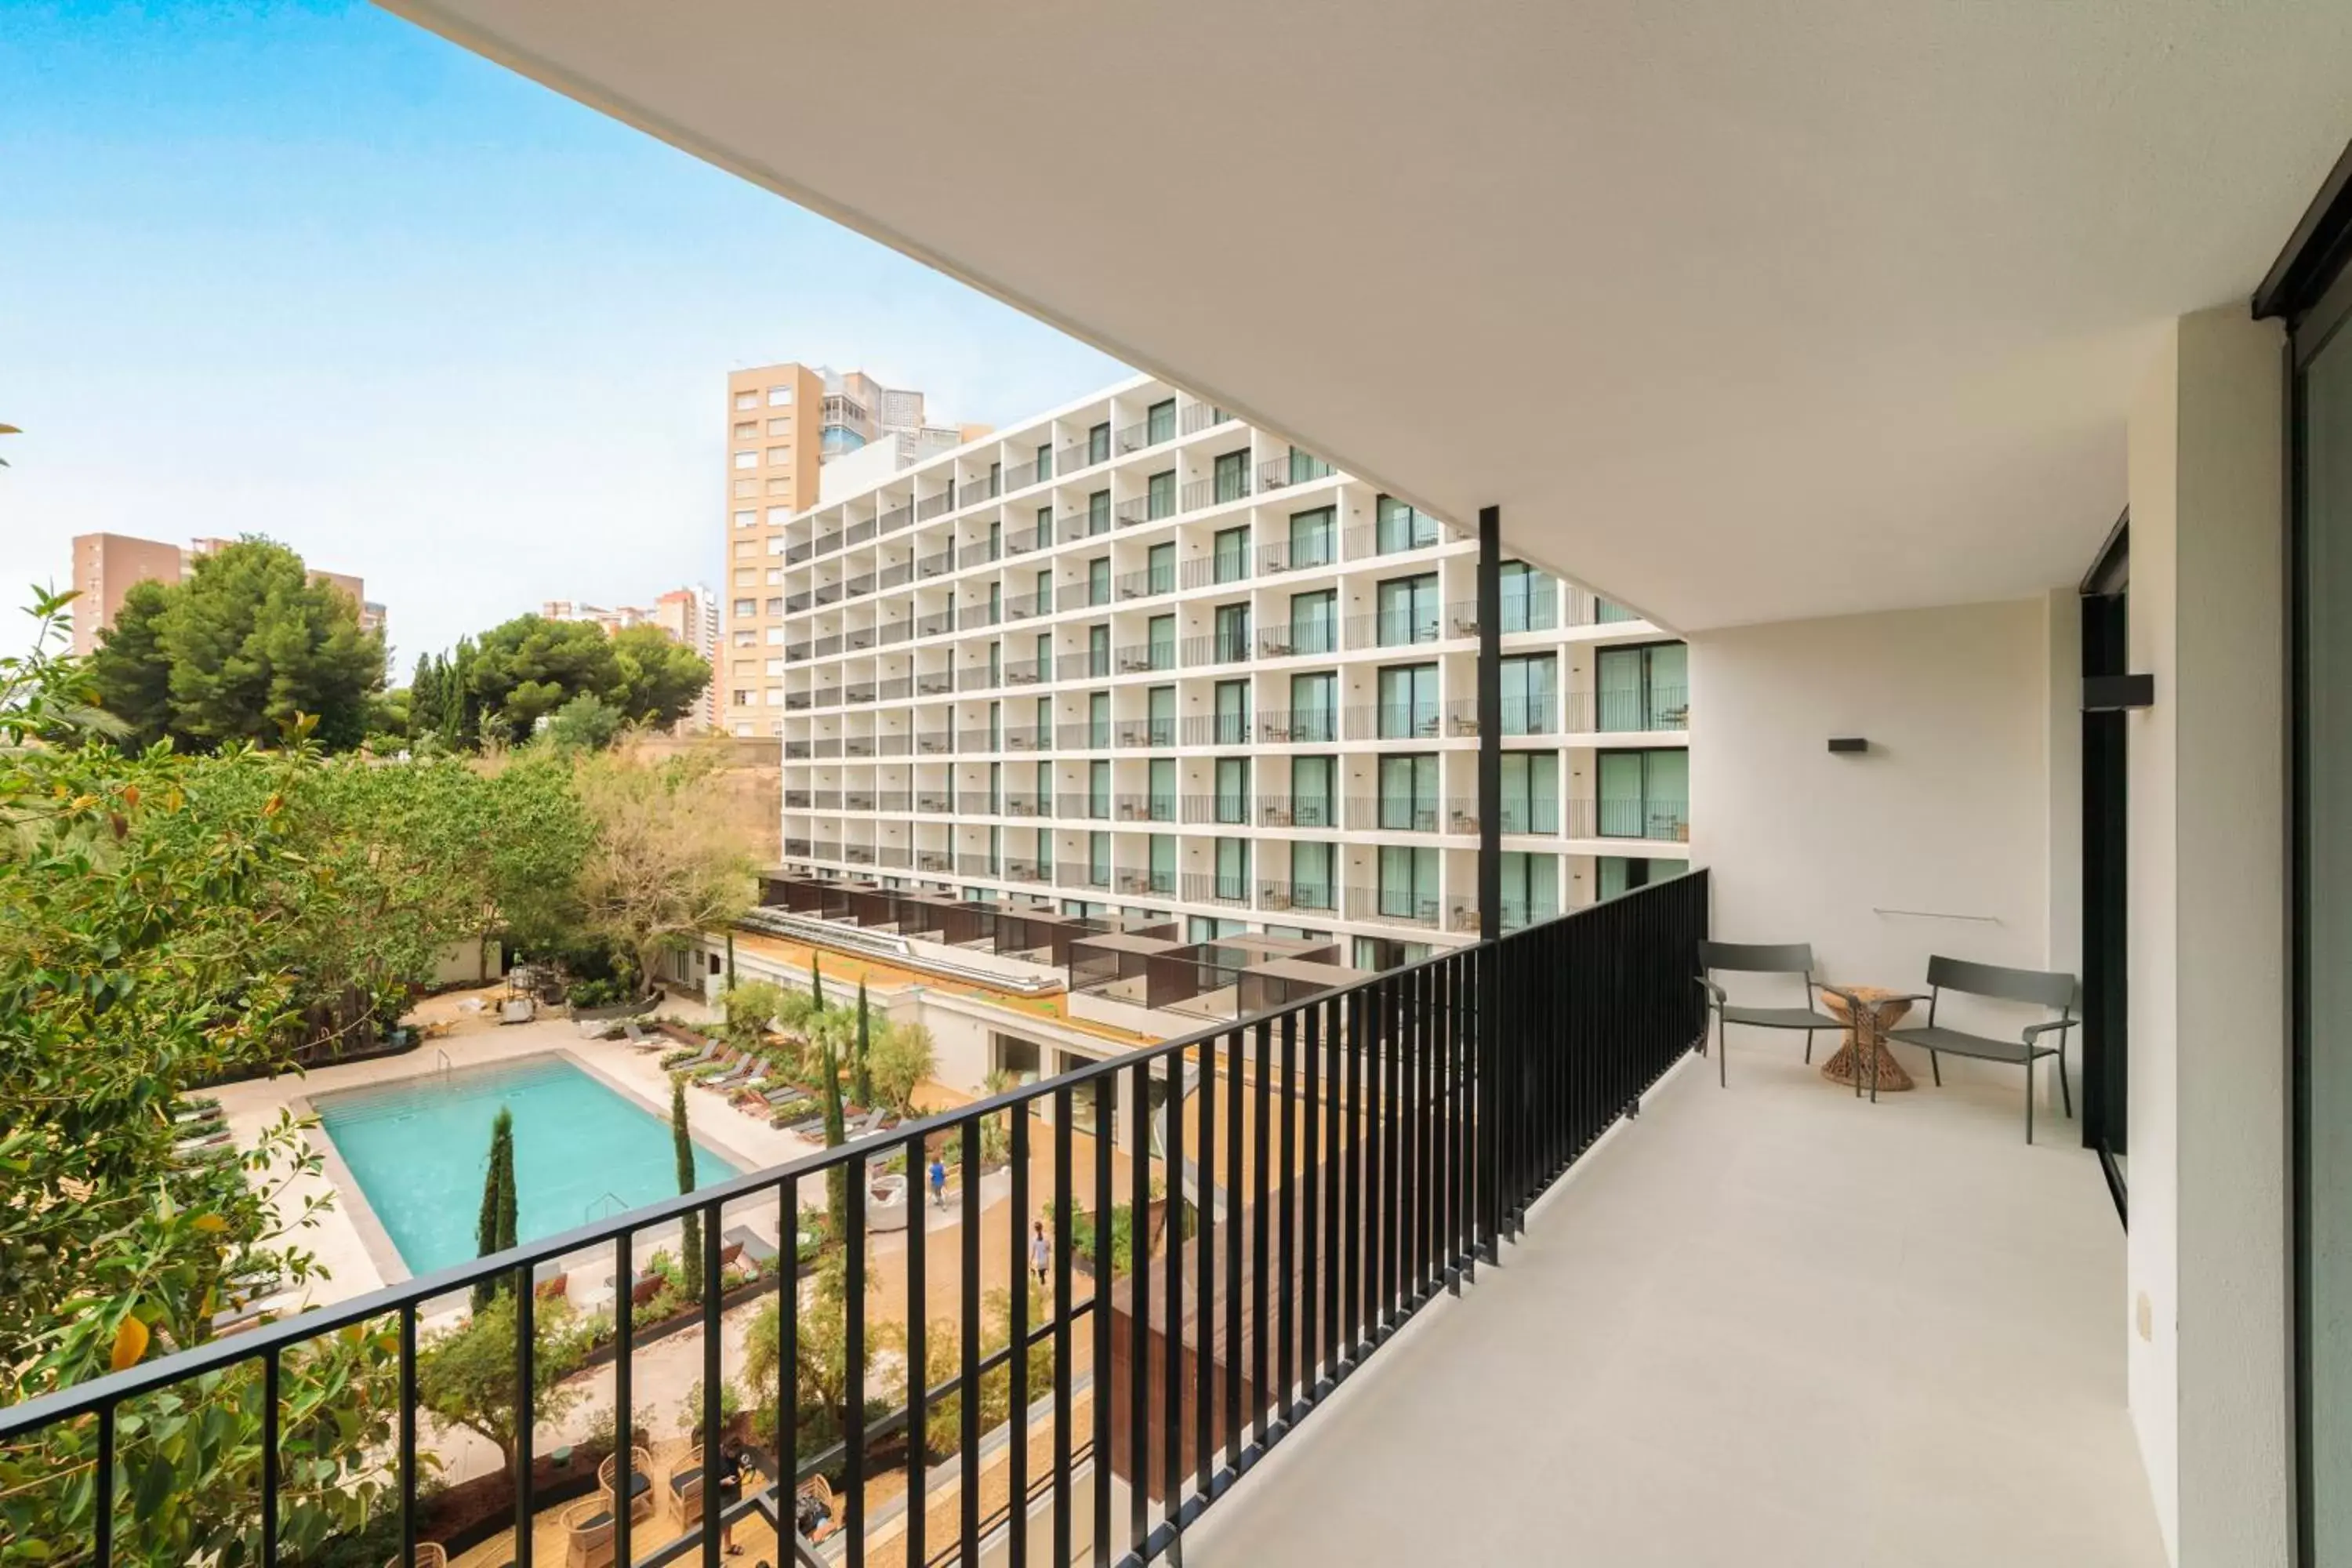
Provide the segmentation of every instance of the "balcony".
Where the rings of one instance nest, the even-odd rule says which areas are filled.
[[[1178,727],[1173,717],[1118,721],[1116,728],[1117,745],[1121,748],[1166,749],[1175,747]]]
[[[1617,800],[1574,799],[1568,803],[1567,837],[1596,839],[1620,838],[1636,842],[1688,843],[1690,833],[1688,803],[1680,799],[1653,798]]]
[[[1340,739],[1339,711],[1328,708],[1297,710],[1265,710],[1259,714],[1260,741],[1270,744],[1326,743]]]
[[[1246,631],[1229,631],[1186,637],[1181,642],[1181,662],[1187,668],[1248,661],[1253,656],[1253,640]]]
[[[1116,666],[1118,673],[1124,674],[1172,670],[1177,667],[1177,646],[1172,640],[1122,647],[1117,650]]]
[[[1376,796],[1350,796],[1347,802],[1347,822],[1349,832],[1476,835],[1479,824],[1475,798],[1456,798],[1444,801]]]
[[[1250,477],[1245,470],[1188,482],[1181,488],[1180,510],[1190,512],[1247,499],[1251,493]]]
[[[1188,873],[1181,879],[1181,898],[1190,902],[1247,908],[1251,903],[1252,885],[1249,878],[1244,874]]]
[[[1265,626],[1258,631],[1258,653],[1263,658],[1284,658],[1329,655],[1339,651],[1338,624],[1328,618],[1297,623]]]
[[[1292,880],[1262,879],[1258,884],[1258,908],[1265,911],[1306,911],[1328,914],[1337,909],[1337,889],[1329,881],[1302,882]]]
[[[1647,689],[1603,691],[1572,690],[1566,695],[1565,730],[1572,733],[1633,733],[1685,731],[1689,727],[1688,689],[1682,685],[1654,684]]]

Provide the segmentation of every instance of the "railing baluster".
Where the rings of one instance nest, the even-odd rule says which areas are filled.
[[[727,1500],[722,1487],[722,1446],[721,1397],[723,1390],[721,1299],[723,1295],[721,1269],[723,1205],[714,1202],[705,1207],[701,1218],[704,1342],[701,1388],[702,1479],[702,1556],[704,1568],[720,1568],[720,1514]]]
[[[1071,1387],[1076,1375],[1071,1315],[1073,1309],[1071,1237],[1076,1194],[1073,1183],[1072,1132],[1073,1096],[1066,1084],[1055,1089],[1053,1183],[1055,1211],[1051,1254],[1054,1274],[1054,1338],[1055,1374],[1054,1391],[1054,1563],[1057,1568],[1067,1568],[1074,1552],[1070,1474],[1073,1460]]]
[[[1129,1277],[1130,1291],[1127,1342],[1129,1384],[1128,1467],[1129,1498],[1129,1552],[1140,1554],[1148,1539],[1150,1485],[1149,1355],[1146,1341],[1150,1321],[1149,1211],[1150,1172],[1150,1063],[1139,1060],[1129,1070],[1129,1134],[1130,1215]]]
[[[1095,1079],[1095,1205],[1092,1251],[1093,1277],[1090,1303],[1093,1319],[1094,1366],[1091,1399],[1092,1423],[1092,1501],[1093,1563],[1110,1563],[1112,1436],[1112,1352],[1109,1297],[1112,1282],[1110,1229],[1114,1190],[1112,1149],[1115,1133],[1115,1099],[1118,1075],[1108,1070]]]
[[[797,1379],[800,1276],[800,1231],[797,1176],[787,1175],[778,1187],[779,1242],[778,1306],[779,1321],[777,1467],[779,1519],[796,1521],[799,1487]],[[634,1560],[622,1554],[617,1560],[625,1566]]]
[[[1237,1478],[1240,1472],[1244,1440],[1242,1347],[1244,1336],[1244,1033],[1237,1029],[1226,1036],[1226,1180],[1227,1218],[1224,1259],[1225,1311],[1224,1369],[1224,1462]]]
[[[514,1424],[516,1489],[514,1501],[515,1532],[514,1568],[531,1568],[534,1519],[532,1473],[534,1462],[535,1303],[531,1266],[517,1265],[511,1283],[516,1298],[515,1390]]]
[[[1301,1127],[1299,1273],[1297,1278],[1299,1320],[1298,1373],[1302,1402],[1312,1404],[1318,1394],[1318,1303],[1321,1287],[1318,1215],[1319,1184],[1324,1156],[1320,1141],[1323,1079],[1320,1073],[1321,1006],[1311,1004],[1304,1010],[1303,1071],[1299,1087]]]
[[[1261,1451],[1267,1445],[1273,1396],[1268,1379],[1270,1237],[1269,1188],[1271,1156],[1269,1113],[1274,1065],[1272,1026],[1262,1018],[1255,1027],[1254,1090],[1252,1100],[1252,1198],[1249,1354],[1249,1374],[1255,1414],[1255,1439]]]
[[[980,1230],[982,1146],[982,1121],[977,1115],[965,1119],[961,1128],[962,1191],[961,1204],[959,1293],[961,1325],[960,1429],[958,1492],[960,1503],[959,1562],[977,1563],[980,1534],[981,1345],[982,1320],[980,1277],[982,1256]],[[921,1500],[910,1497],[910,1506]]]
[[[1201,1081],[1194,1099],[1199,1129],[1195,1156],[1195,1258],[1193,1326],[1194,1486],[1201,1505],[1205,1509],[1213,1495],[1215,1476],[1213,1355],[1217,1233],[1215,1215],[1217,1117],[1220,1106],[1217,1089],[1221,1054],[1218,1041],[1204,1041],[1200,1047]]]
[[[1024,1100],[1006,1113],[1010,1120],[1010,1188],[1007,1225],[1011,1288],[1009,1294],[1009,1406],[1011,1425],[1007,1458],[1007,1568],[1026,1568],[1029,1500],[1028,1465],[1030,1436],[1029,1405],[1033,1396],[1029,1383],[1032,1292],[1036,1287],[1025,1254],[1030,1237],[1029,1150],[1030,1102]],[[976,1477],[966,1481],[976,1489]]]
[[[417,1541],[416,1491],[416,1405],[417,1305],[409,1301],[400,1308],[398,1323],[399,1396],[400,1404],[395,1466],[399,1493],[401,1558],[403,1568],[414,1563]]]
[[[615,1240],[614,1280],[615,1345],[614,1364],[615,1459],[614,1559],[619,1563],[634,1563],[634,1489],[633,1358],[635,1339],[633,1232],[624,1231]],[[782,1340],[784,1363],[789,1367],[793,1340],[788,1335]]]
[[[262,1534],[260,1553],[263,1568],[274,1568],[278,1560],[280,1468],[280,1352],[273,1345],[264,1355],[261,1471]]]
[[[1171,1555],[1180,1561],[1182,1516],[1182,1269],[1185,1151],[1182,1081],[1187,1058],[1181,1053],[1166,1058],[1165,1141],[1162,1164],[1167,1190],[1166,1258],[1160,1429],[1164,1518],[1170,1531]]]
[[[1321,1381],[1336,1384],[1339,1361],[1345,1348],[1340,1331],[1339,1296],[1343,1251],[1339,1216],[1344,1179],[1345,1121],[1349,1107],[1341,1084],[1345,1001],[1327,998],[1318,1006],[1322,1021],[1324,1065],[1322,1079],[1329,1101],[1324,1117],[1323,1242],[1320,1270],[1322,1343]]]
[[[906,1353],[908,1486],[905,1532],[907,1563],[917,1566],[926,1562],[928,1518],[927,1421],[929,1387],[928,1361],[928,1166],[930,1156],[925,1135],[909,1136],[903,1146],[909,1217],[907,1228],[906,1302]],[[944,1148],[938,1156],[944,1163]]]
[[[862,1156],[852,1159],[846,1188],[846,1216],[838,1243],[845,1249],[844,1331],[845,1367],[844,1426],[845,1447],[844,1517],[847,1568],[864,1568],[866,1468],[866,1323],[865,1320],[866,1200],[866,1162]],[[908,1171],[906,1201],[909,1210],[910,1259],[916,1249],[910,1243],[920,1235],[919,1167]],[[910,1552],[908,1562],[919,1562]]]
[[[1277,1108],[1281,1118],[1277,1140],[1279,1177],[1276,1184],[1276,1255],[1274,1419],[1283,1428],[1289,1424],[1292,1399],[1293,1339],[1297,1326],[1294,1302],[1296,1251],[1294,1207],[1298,1192],[1296,1183],[1297,1075],[1297,1013],[1286,1009],[1280,1017]]]
[[[1342,1353],[1350,1370],[1360,1356],[1363,1289],[1364,1224],[1363,1047],[1365,1037],[1366,994],[1360,989],[1348,994],[1341,1003],[1346,1011],[1345,1068],[1346,1144],[1341,1160],[1345,1178],[1344,1267],[1342,1273]]]
[[[102,1403],[96,1411],[95,1468],[93,1482],[94,1529],[93,1555],[94,1568],[110,1568],[113,1554],[116,1426],[116,1407],[112,1402]]]

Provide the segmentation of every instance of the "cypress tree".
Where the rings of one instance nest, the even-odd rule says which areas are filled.
[[[513,1122],[510,1110],[501,1106],[494,1120],[488,1162],[478,1226],[478,1257],[487,1257],[518,1245],[518,1205],[513,1145]],[[475,1310],[481,1311],[508,1282],[501,1279],[478,1282],[472,1292]]]
[[[825,1142],[828,1148],[837,1148],[846,1141],[839,1063],[831,1031],[824,1035],[822,1068]],[[852,1163],[836,1163],[827,1173],[827,1188],[832,1236],[837,1239],[845,1238],[848,1215],[847,1184]],[[919,1173],[908,1173],[910,1206],[919,1204]],[[919,1245],[920,1228],[914,1232]]]
[[[428,653],[419,656],[410,687],[409,732],[412,739],[438,733],[441,728],[442,677],[438,660],[435,655]]]
[[[685,1078],[681,1075],[672,1075],[671,1119],[678,1189],[681,1194],[691,1194],[697,1185],[693,1147],[688,1128]],[[682,1218],[682,1275],[687,1300],[698,1302],[702,1299],[703,1282],[701,1272],[703,1258],[700,1212],[689,1210]]]
[[[857,1103],[871,1110],[873,1103],[873,1094],[869,1070],[870,1028],[866,981],[861,976],[858,986],[856,1008],[857,1015],[853,1091]]]
[[[813,949],[811,958],[811,996],[815,1008],[821,1010],[824,1005],[820,966],[820,953]]]

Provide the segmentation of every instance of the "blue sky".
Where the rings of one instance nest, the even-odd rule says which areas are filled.
[[[936,416],[1002,424],[1118,377],[1117,363],[890,252],[361,4],[54,5],[0,0],[0,421],[20,426],[0,470],[0,586],[66,579],[71,535],[98,529],[168,540],[260,531],[293,545],[314,563],[361,574],[390,609],[399,680],[417,654],[553,597],[637,603],[683,581],[717,581],[721,531],[723,380],[730,367],[797,357],[925,388]]]

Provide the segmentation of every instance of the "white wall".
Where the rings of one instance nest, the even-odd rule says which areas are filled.
[[[2289,1562],[2285,1346],[2283,752],[2281,368],[2278,333],[2235,305],[2180,321],[2135,400],[2129,443],[2131,668],[2155,675],[2155,706],[2129,719],[2130,1016],[2128,1335],[2131,1409],[2168,1543],[2179,1564],[2282,1568]]]
[[[2051,642],[2074,634],[2053,626],[2050,602],[2035,599],[1757,626],[1703,634],[1691,638],[1694,723],[1691,737],[1693,859],[1714,873],[1713,931],[1725,941],[1812,942],[1823,979],[1916,989],[1931,952],[2040,969],[2074,953],[2053,946],[2052,910],[2070,907],[2053,885],[2079,881],[2078,856],[2053,862],[2053,801],[2076,787],[2053,775],[2080,765],[2073,752],[2053,759]],[[1865,737],[1865,754],[1830,754],[1832,736]]]

